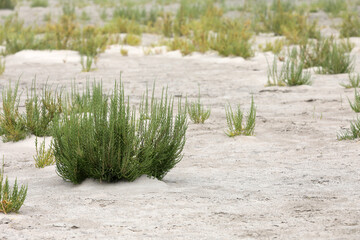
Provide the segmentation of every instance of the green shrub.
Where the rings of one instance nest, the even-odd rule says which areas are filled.
[[[138,117],[134,109],[130,107],[129,99],[124,97],[124,90],[121,84],[116,84],[110,97],[104,93],[100,84],[93,84],[91,94],[88,86],[84,97],[89,101],[87,111],[76,113],[72,112],[66,117],[61,119],[54,127],[54,142],[53,146],[57,173],[65,180],[77,184],[88,178],[98,179],[102,181],[113,182],[121,180],[132,181],[144,174],[161,180],[170,169],[174,167],[182,158],[181,153],[185,143],[185,134],[187,126],[185,113],[181,110],[174,118],[173,109],[173,99],[167,98],[167,92],[163,92],[161,99],[157,101],[153,94],[149,102],[147,94],[142,99]]]
[[[198,124],[201,123],[202,124],[210,117],[211,109],[207,109],[206,111],[202,103],[201,105],[200,96],[200,89],[199,92],[198,101],[187,104],[189,103],[186,103],[186,106],[188,114],[192,122],[196,123],[194,124]]]
[[[35,167],[39,168],[43,168],[47,166],[52,165],[55,163],[55,160],[52,148],[52,141],[48,150],[45,149],[45,139],[44,137],[44,141],[41,143],[39,149],[38,146],[38,141],[36,137],[35,143],[36,151],[36,155],[34,156],[33,157],[35,161]]]
[[[229,129],[226,134],[230,137],[233,137],[239,135],[243,135],[250,136],[254,134],[255,125],[256,113],[256,106],[255,108],[253,97],[252,98],[250,110],[247,116],[246,117],[246,124],[243,124],[243,120],[244,116],[239,104],[237,107],[237,109],[235,113],[234,113],[230,104],[226,107],[225,108],[227,123]]]
[[[342,0],[319,0],[318,2],[318,6],[326,12],[331,14],[334,16],[338,16],[341,11],[346,11],[347,9],[347,5],[346,1]]]
[[[360,86],[360,74],[349,74],[348,77],[348,83],[340,83],[340,85],[346,88],[359,88]]]
[[[32,0],[31,3],[31,7],[48,7],[48,0]]]
[[[19,111],[18,109],[19,107],[18,84],[17,82],[13,90],[10,83],[7,90],[3,88],[2,95],[2,111],[0,115],[0,135],[2,135],[3,142],[18,141],[24,139],[27,135],[26,127],[25,125],[25,121]]]
[[[320,40],[316,42],[310,42],[301,46],[300,56],[303,62],[305,68],[310,67],[320,67],[318,72],[322,74],[330,74],[349,73],[353,70],[354,64],[354,58],[350,56],[349,52],[350,52],[353,46],[349,41],[344,41],[337,43],[334,38],[326,38]]]
[[[347,38],[350,37],[356,37],[360,36],[360,19],[357,12],[353,12],[355,13],[346,13],[343,17],[343,19],[340,30],[340,36],[343,37]]]
[[[302,61],[297,56],[297,50],[294,48],[291,53],[287,58],[285,62],[282,66],[280,72],[278,72],[277,65],[277,60],[275,55],[273,65],[268,67],[268,86],[283,86],[287,85],[288,86],[307,85],[311,84],[310,78],[311,76],[310,72],[303,72],[304,65]]]
[[[16,1],[14,0],[0,0],[0,9],[14,9],[15,5],[16,5]]]
[[[123,42],[123,44],[126,44],[132,46],[137,46],[141,44],[141,38],[139,36],[132,34],[127,34],[124,39]]]
[[[25,107],[26,111],[23,119],[25,119],[26,130],[30,133],[40,137],[46,136],[50,136],[53,123],[62,112],[63,107],[61,95],[54,93],[46,86],[43,88],[41,97],[37,96],[35,82],[33,82],[32,87],[29,95],[29,91],[25,103]]]
[[[281,52],[285,44],[285,41],[281,39],[276,39],[273,43],[271,42],[266,42],[265,47],[260,46],[261,51],[265,52],[269,52],[270,51],[277,55]]]
[[[11,212],[15,212],[17,213],[23,204],[26,198],[27,192],[27,186],[23,185],[21,186],[20,190],[18,189],[17,180],[15,180],[15,182],[12,190],[11,191],[9,184],[7,176],[4,182],[4,162],[0,173],[0,212],[2,212],[6,214]]]

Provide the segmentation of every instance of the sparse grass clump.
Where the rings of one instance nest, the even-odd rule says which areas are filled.
[[[340,140],[353,140],[360,137],[360,120],[358,117],[357,119],[351,122],[350,123],[350,129],[347,129],[339,133],[338,132],[337,139]]]
[[[139,46],[141,43],[141,37],[138,36],[133,34],[127,34],[124,39],[123,42],[123,44],[126,44],[132,46]]]
[[[84,72],[88,72],[96,70],[94,69],[96,68],[92,68],[92,67],[95,62],[94,60],[95,60],[93,56],[91,55],[81,55],[81,61],[82,71]]]
[[[268,86],[290,86],[307,85],[311,85],[311,75],[309,71],[304,72],[304,65],[302,61],[297,57],[297,53],[296,49],[293,49],[291,54],[288,57],[285,62],[281,67],[281,71],[278,71],[277,66],[277,56],[274,57],[273,65],[268,67]]]
[[[360,95],[356,89],[355,90],[354,102],[353,103],[349,100],[350,107],[351,107],[354,112],[359,113],[360,111]]]
[[[0,173],[0,212],[2,212],[5,214],[12,212],[18,212],[23,204],[26,198],[28,186],[22,185],[19,191],[18,187],[16,179],[12,189],[12,191],[9,185],[9,182],[7,176],[4,180],[4,164],[2,164],[2,167]]]
[[[5,59],[3,59],[0,55],[0,74],[1,76],[4,72],[5,70],[5,66],[6,62],[5,64]]]
[[[52,148],[52,141],[48,150],[45,149],[45,137],[44,140],[40,145],[38,149],[38,141],[36,137],[35,143],[36,151],[36,155],[34,156],[33,157],[35,161],[35,167],[39,168],[43,168],[47,166],[52,165],[55,163],[55,160]]]
[[[53,146],[57,173],[65,180],[77,184],[88,178],[93,178],[101,181],[112,182],[123,180],[132,181],[144,174],[161,180],[182,158],[181,153],[185,143],[185,133],[187,128],[186,115],[181,109],[181,102],[179,113],[173,114],[173,99],[168,97],[164,90],[161,99],[156,99],[153,94],[151,98],[146,94],[141,102],[138,114],[136,114],[135,109],[130,106],[129,99],[124,97],[124,90],[121,84],[116,84],[111,94],[104,94],[101,85],[93,83],[92,90],[88,87],[84,94],[87,102],[87,111],[73,112],[66,117],[61,119],[54,127],[54,142]]]
[[[344,41],[337,43],[334,38],[327,38],[314,42],[310,42],[306,44],[301,46],[301,52],[300,54],[305,67],[319,67],[318,73],[325,74],[332,74],[349,73],[353,70],[354,64],[354,59],[349,53],[354,46],[348,41]]]
[[[193,123],[197,124],[201,123],[202,124],[210,117],[211,109],[209,109],[205,110],[205,108],[201,102],[200,99],[200,90],[199,93],[198,99],[196,102],[188,103],[186,105],[187,111],[190,118]]]
[[[239,135],[241,135],[250,136],[254,134],[255,125],[256,113],[256,106],[255,108],[253,97],[252,98],[250,109],[248,114],[246,117],[246,121],[245,125],[243,122],[244,116],[239,104],[237,107],[237,109],[235,113],[234,113],[230,104],[226,107],[225,107],[227,123],[229,129],[226,133],[229,137],[233,137]]]
[[[329,13],[334,16],[338,16],[339,15],[341,11],[346,11],[347,9],[347,2],[343,0],[318,0],[317,5],[327,13]]]
[[[31,7],[48,7],[48,0],[32,0],[31,3]]]
[[[346,88],[359,88],[360,86],[360,74],[349,74],[348,77],[348,83],[341,83],[340,85]]]
[[[269,52],[270,51],[277,55],[281,52],[285,44],[285,41],[281,39],[277,39],[273,42],[266,42],[265,47],[260,46],[261,51],[265,52]]]

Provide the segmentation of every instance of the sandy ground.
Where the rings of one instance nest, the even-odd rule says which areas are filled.
[[[312,75],[313,84],[309,86],[289,87],[265,87],[267,80],[267,60],[271,62],[273,55],[269,53],[257,53],[252,59],[232,58],[222,58],[213,53],[184,57],[178,52],[168,52],[163,48],[153,49],[153,55],[144,56],[144,47],[126,47],[129,51],[129,57],[120,56],[120,46],[112,46],[99,56],[96,71],[89,73],[81,72],[80,57],[76,51],[23,51],[6,57],[6,71],[0,78],[0,89],[20,78],[20,87],[23,91],[22,100],[26,97],[26,91],[35,77],[39,88],[46,83],[55,86],[70,86],[72,82],[83,86],[88,80],[102,80],[106,90],[110,90],[121,72],[126,94],[131,96],[132,104],[137,104],[146,88],[156,82],[158,96],[162,87],[168,87],[170,94],[188,96],[190,100],[196,99],[199,85],[201,89],[202,102],[212,110],[210,119],[203,125],[189,124],[183,160],[161,181],[143,177],[132,183],[101,184],[92,180],[76,185],[65,182],[56,174],[54,166],[38,169],[34,167],[35,141],[34,136],[17,143],[0,143],[0,155],[5,157],[5,171],[12,183],[17,176],[18,182],[29,184],[28,196],[19,214],[0,214],[0,239],[335,239],[360,239],[360,184],[359,141],[336,141],[337,131],[349,127],[349,121],[356,117],[349,106],[347,98],[353,99],[353,90],[346,90],[338,84],[347,81],[347,74],[335,75]],[[257,109],[255,136],[230,138],[225,135],[226,125],[224,105],[228,103],[241,104],[246,112],[253,94]],[[357,44],[352,53],[357,60],[355,70],[360,73],[360,40],[353,38],[353,42]],[[256,38],[256,44],[275,39],[268,35]],[[144,43],[150,43],[158,38],[151,35],[144,35]]]

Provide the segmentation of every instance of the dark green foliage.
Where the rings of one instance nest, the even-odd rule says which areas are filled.
[[[10,83],[7,90],[4,89],[2,93],[2,111],[0,115],[0,136],[2,134],[3,142],[14,141],[18,141],[24,139],[27,135],[27,133],[25,125],[25,121],[22,116],[19,112],[18,108],[19,108],[18,84],[18,81],[13,90]]]
[[[226,107],[225,108],[227,123],[229,129],[226,134],[230,137],[233,137],[238,135],[242,135],[249,136],[254,135],[255,124],[256,116],[256,106],[255,108],[253,97],[252,98],[250,110],[246,118],[246,123],[244,126],[243,121],[244,115],[240,107],[240,105],[237,106],[237,109],[235,113],[234,113],[230,104]]]
[[[18,212],[21,207],[23,204],[26,198],[27,192],[27,186],[23,185],[21,186],[20,190],[18,189],[17,180],[15,180],[15,182],[12,190],[11,191],[9,184],[7,176],[4,183],[4,168],[3,163],[0,173],[0,212],[2,212],[6,214],[12,212]]]
[[[14,9],[15,5],[16,5],[16,1],[14,0],[0,0],[0,9]]]
[[[54,143],[53,147],[56,160],[57,173],[65,180],[80,184],[85,178],[93,178],[101,181],[112,182],[123,180],[132,181],[144,174],[160,179],[181,160],[181,153],[185,143],[185,134],[187,127],[185,112],[180,111],[173,119],[173,100],[168,98],[165,91],[159,101],[152,96],[150,103],[146,94],[142,100],[138,118],[134,109],[130,107],[129,100],[125,98],[123,86],[115,85],[111,97],[104,95],[101,84],[94,84],[91,94],[88,86],[83,98],[89,101],[86,108],[78,107],[79,112],[74,111],[54,125]]]

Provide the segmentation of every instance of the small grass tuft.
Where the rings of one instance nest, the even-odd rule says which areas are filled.
[[[255,124],[256,114],[256,106],[255,108],[253,97],[252,98],[250,110],[247,116],[246,117],[246,124],[243,124],[243,120],[244,116],[239,104],[237,107],[237,109],[235,113],[234,113],[230,104],[226,107],[225,107],[227,123],[229,129],[226,133],[229,137],[233,137],[238,135],[242,135],[249,136],[254,135]]]
[[[44,7],[44,8],[48,7],[48,0],[32,0],[31,3],[31,7]]]
[[[338,132],[337,139],[340,140],[353,140],[360,137],[360,120],[358,117],[357,119],[351,122],[350,125],[350,129],[347,129],[339,133]]]
[[[210,117],[211,109],[209,109],[205,110],[204,106],[201,104],[200,97],[200,89],[198,99],[196,102],[188,103],[190,104],[186,103],[186,105],[187,111],[190,118],[193,123],[197,124],[201,123],[202,124]]]
[[[348,83],[340,83],[340,85],[346,88],[359,88],[360,86],[360,74],[349,74],[348,77]]]
[[[5,70],[5,66],[6,62],[5,64],[5,59],[2,59],[2,57],[0,57],[0,74],[1,76],[4,72]]]
[[[84,72],[88,72],[96,70],[96,68],[92,68],[92,65],[93,67],[95,57],[91,55],[87,54],[88,55],[81,55],[81,61],[82,71]]]
[[[354,103],[353,103],[348,99],[350,106],[354,112],[359,113],[360,111],[360,95],[356,89],[355,90]]]

